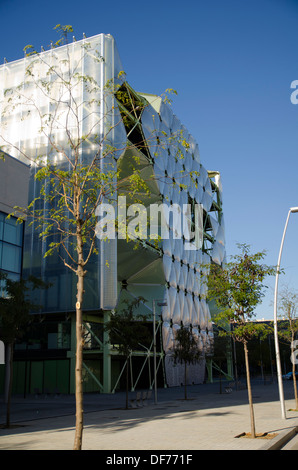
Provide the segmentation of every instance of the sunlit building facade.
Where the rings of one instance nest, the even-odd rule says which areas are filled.
[[[200,218],[192,221],[193,226],[200,222],[199,245],[184,232],[177,236],[172,218],[168,222],[169,238],[160,238],[156,244],[149,238],[143,239],[136,250],[134,241],[118,240],[98,240],[98,254],[93,256],[88,264],[84,300],[84,324],[86,335],[84,355],[85,390],[111,392],[121,387],[124,364],[111,345],[107,345],[103,327],[104,323],[123,300],[132,300],[142,296],[147,300],[139,308],[151,324],[155,312],[158,362],[158,384],[170,386],[180,385],[184,381],[182,368],[174,364],[172,359],[175,331],[183,326],[191,328],[197,340],[203,359],[188,369],[188,383],[203,383],[206,375],[206,361],[211,357],[214,339],[210,309],[207,299],[205,278],[210,261],[221,265],[225,258],[225,246],[221,180],[219,172],[206,170],[201,161],[197,143],[173,112],[171,106],[157,96],[134,91],[122,77],[122,67],[113,36],[102,34],[11,63],[7,63],[0,67],[1,144],[12,158],[30,167],[28,203],[39,196],[40,187],[34,176],[45,159],[58,165],[63,165],[63,155],[69,136],[65,131],[65,124],[76,136],[90,134],[107,135],[104,145],[113,145],[113,165],[129,173],[129,161],[133,153],[137,155],[142,175],[150,178],[150,195],[143,198],[143,204],[147,209],[153,204],[200,207]],[[43,307],[36,315],[40,321],[31,337],[31,344],[26,353],[34,371],[27,382],[30,393],[36,388],[74,392],[75,327],[76,277],[61,261],[60,253],[45,257],[50,241],[41,238],[34,225],[25,224],[23,259],[23,275],[33,274],[52,284],[50,289],[41,292],[37,302]],[[71,98],[58,85],[53,87],[50,95],[46,96],[36,84],[43,80],[54,81],[54,74],[49,72],[48,65],[54,68],[59,63],[68,64],[63,73],[73,72],[90,77],[96,82],[97,99],[92,101],[86,99],[86,88],[77,82]],[[152,371],[153,343],[148,347],[133,351],[131,361],[131,388],[152,388],[154,381]],[[38,108],[43,110],[44,116],[55,113],[55,103],[67,103],[46,133],[40,123],[40,114],[32,103],[38,103]],[[94,154],[94,141],[86,139],[81,148],[82,162],[90,162]],[[12,113],[5,113],[11,95],[18,88],[23,101]],[[77,105],[80,126],[76,126],[67,104],[72,100]],[[133,113],[131,106],[139,103],[141,111]],[[21,345],[19,345],[19,367],[21,375]],[[112,91],[106,86],[111,82],[117,85]],[[29,68],[35,77],[24,73]]]

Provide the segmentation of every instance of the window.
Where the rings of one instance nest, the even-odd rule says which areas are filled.
[[[7,220],[7,215],[1,212],[0,213],[0,270],[6,272],[9,278],[13,280],[19,280],[22,268],[22,255],[23,233],[23,225],[17,223],[17,219],[13,217]],[[4,286],[2,282],[0,286],[0,295],[2,295]]]

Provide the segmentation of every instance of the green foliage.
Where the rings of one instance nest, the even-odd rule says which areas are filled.
[[[55,48],[68,43],[68,34],[74,31],[72,26],[70,25],[65,25],[57,24],[53,29],[57,31],[60,35],[60,39],[56,41],[51,43],[51,48]],[[38,54],[33,45],[27,45],[23,48],[26,57],[30,57],[30,56]]]
[[[176,95],[178,94],[177,91],[171,88],[168,88],[163,95],[163,101],[168,104],[172,104],[172,99],[169,98],[169,95],[172,94]]]
[[[236,340],[247,342],[251,337],[266,334],[266,326],[262,324],[249,323],[255,315],[254,311],[256,307],[262,300],[265,288],[264,281],[267,276],[274,275],[276,271],[275,267],[264,264],[263,260],[265,256],[265,252],[250,253],[250,247],[244,244],[238,246],[240,250],[240,254],[233,256],[231,261],[222,266],[211,264],[208,277],[208,298],[214,300],[219,311],[215,321],[220,325],[227,328],[227,324],[234,323],[233,334]]]
[[[131,301],[127,300],[123,301],[123,306],[112,314],[109,321],[105,324],[105,330],[109,335],[109,339],[114,348],[118,350],[120,355],[127,357],[135,350],[140,349],[140,344],[148,343],[150,336],[148,329],[145,323],[147,318],[135,312],[137,310],[141,303],[145,302],[144,298],[140,297]]]
[[[236,341],[242,342],[246,342],[250,341],[253,337],[257,337],[262,340],[272,333],[272,328],[270,325],[263,323],[247,322],[243,322],[241,319],[237,325],[233,325],[232,334]]]
[[[213,359],[221,363],[226,357],[227,351],[230,346],[230,340],[227,336],[225,331],[219,330],[217,329],[215,324],[214,331],[215,335],[214,340],[214,344]]]
[[[284,287],[281,292],[279,298],[278,306],[280,314],[285,320],[285,321],[280,322],[278,333],[281,339],[289,343],[293,341],[295,337],[298,332],[298,318],[296,317],[298,305],[298,292],[287,287]]]
[[[184,364],[192,364],[197,363],[201,358],[202,360],[202,355],[198,347],[198,342],[196,338],[192,332],[190,328],[187,328],[182,325],[180,329],[176,330],[175,335],[175,345],[172,349],[174,362]]]
[[[39,279],[32,276],[27,280],[21,279],[18,281],[14,281],[8,278],[6,274],[0,271],[0,280],[5,282],[5,296],[0,297],[0,321],[1,337],[6,344],[11,344],[21,338],[26,331],[26,327],[30,324],[30,311],[39,309],[41,306],[35,304],[30,301],[30,291],[38,289],[43,289],[49,286]]]

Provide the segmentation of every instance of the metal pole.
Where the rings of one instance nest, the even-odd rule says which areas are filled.
[[[154,382],[155,400],[155,404],[157,404],[157,376],[156,357],[156,319],[155,302],[159,300],[157,299],[153,299],[153,341],[154,361]],[[167,306],[167,302],[159,301],[157,305],[161,307],[162,306]]]
[[[284,241],[289,219],[291,212],[295,212],[295,210],[290,209],[287,217],[282,238],[279,254],[276,272],[275,286],[274,301],[274,335],[276,356],[277,374],[280,401],[282,418],[286,419],[284,398],[282,378],[281,368],[279,347],[277,325],[277,307],[278,285],[279,273],[281,257]]]
[[[155,300],[153,300],[153,342],[154,360],[154,386],[155,400],[155,404],[157,404],[157,390],[156,363],[156,323],[155,304]]]

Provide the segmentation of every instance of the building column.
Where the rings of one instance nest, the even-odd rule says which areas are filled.
[[[206,367],[208,375],[207,378],[207,383],[213,383],[212,365],[212,358],[206,358]]]
[[[227,360],[227,372],[229,376],[229,377],[233,378],[234,376],[232,352],[230,348],[228,348],[227,351],[227,356],[226,354]]]

